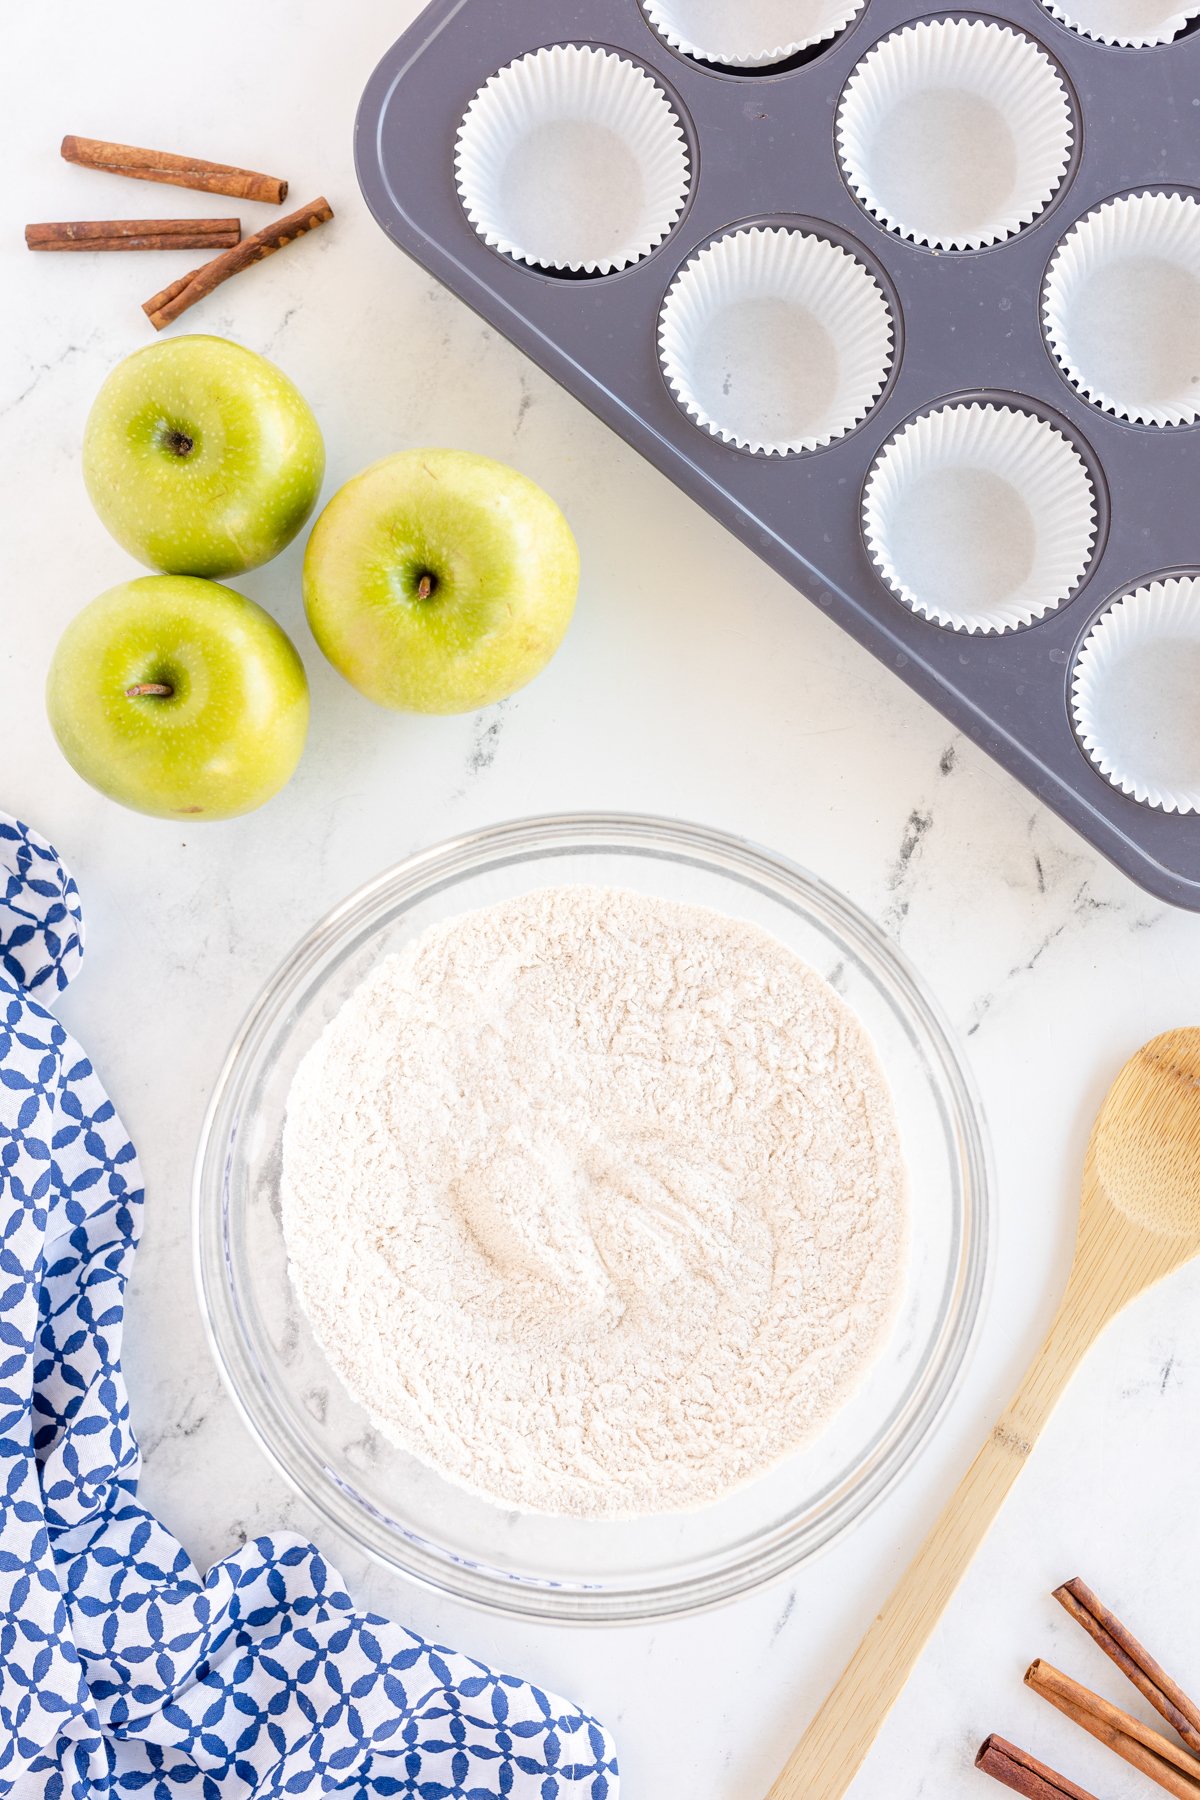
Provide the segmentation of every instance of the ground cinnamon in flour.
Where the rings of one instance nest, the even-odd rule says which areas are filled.
[[[290,1090],[284,1145],[283,1218],[293,1281],[335,1371],[388,1437],[456,1481],[503,1504],[535,1511],[609,1517],[704,1505],[801,1445],[844,1401],[879,1347],[896,1306],[906,1242],[905,1177],[890,1094],[859,1020],[819,976],[761,930],[710,911],[603,888],[565,887],[532,893],[432,928],[370,974],[305,1058]]]

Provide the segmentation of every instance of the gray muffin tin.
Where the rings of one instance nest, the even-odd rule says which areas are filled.
[[[922,13],[903,0],[872,0],[838,38],[779,70],[731,72],[693,61],[668,47],[634,0],[435,0],[381,60],[364,91],[355,129],[356,168],[367,203],[387,235],[533,359],[1141,885],[1169,902],[1200,911],[1200,815],[1169,815],[1122,795],[1091,765],[1071,726],[1068,685],[1076,653],[1092,621],[1117,596],[1155,574],[1200,566],[1200,428],[1126,425],[1083,400],[1060,371],[1043,339],[1038,308],[1044,274],[1060,236],[1103,199],[1134,187],[1200,188],[1200,35],[1145,50],[1103,46],[1061,25],[1035,0],[1007,0],[1002,12],[951,16],[999,17],[1038,41],[1065,77],[1075,111],[1075,156],[1053,201],[1021,234],[986,250],[934,253],[883,229],[848,191],[834,151],[834,111],[849,73],[874,42]],[[1099,518],[1096,554],[1070,600],[1041,621],[1001,636],[965,635],[914,614],[882,582],[864,547],[859,516],[863,482],[876,453],[908,417],[947,397],[1011,399],[1056,424],[1078,448],[1095,481]],[[815,452],[782,458],[749,455],[709,435],[688,418],[663,380],[656,349],[657,315],[672,278],[697,249],[728,226],[749,222],[799,222],[854,251],[881,280],[896,315],[898,358],[884,395],[854,432]],[[533,269],[490,248],[467,219],[454,182],[454,147],[460,120],[476,91],[496,70],[531,50],[560,42],[615,48],[648,71],[668,95],[688,137],[693,176],[687,206],[663,244],[633,266],[610,275],[576,278]]]

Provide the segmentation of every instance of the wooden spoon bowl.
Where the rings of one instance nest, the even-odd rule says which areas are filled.
[[[1176,1263],[1200,1251],[1200,1027],[1167,1032],[1144,1046],[1121,1070],[1096,1120],[1089,1146],[1088,1172],[1114,1210],[1159,1238],[1176,1240]]]
[[[1066,1291],[1049,1333],[1012,1403],[997,1424],[896,1590],[874,1622],[770,1792],[769,1800],[838,1800],[846,1793],[947,1604],[1075,1369],[1110,1318],[1153,1284],[1200,1253],[1200,1027],[1172,1030],[1146,1044],[1121,1069],[1096,1119],[1085,1159],[1078,1239]]]

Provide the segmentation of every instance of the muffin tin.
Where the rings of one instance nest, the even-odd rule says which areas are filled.
[[[385,233],[527,353],[1151,893],[1200,911],[1200,810],[1178,804],[1170,760],[1190,797],[1200,733],[1175,701],[1161,742],[1153,703],[1128,714],[1096,684],[1121,678],[1130,607],[1085,666],[1088,718],[1078,715],[1079,656],[1101,618],[1144,589],[1172,603],[1138,602],[1139,636],[1195,656],[1200,607],[1200,442],[1187,393],[1194,347],[1199,408],[1200,210],[1200,40],[1185,12],[1150,21],[1147,0],[1008,1],[1001,12],[919,11],[907,0],[795,5],[795,29],[782,44],[789,0],[757,0],[772,42],[739,28],[720,67],[686,51],[723,12],[704,0],[435,0],[374,71],[355,126],[358,179]],[[1131,48],[1086,35],[1089,27],[1112,38],[1179,32],[1170,42]],[[1111,752],[1094,735],[1104,717],[1119,718],[1123,741]],[[816,30],[833,33],[779,62],[761,61]],[[623,137],[622,117],[637,119],[637,145]],[[1130,756],[1157,779],[1129,779]]]

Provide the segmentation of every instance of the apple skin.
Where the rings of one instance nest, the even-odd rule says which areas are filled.
[[[313,635],[326,657],[349,682],[377,704],[399,710],[441,714],[476,711],[513,693],[541,671],[562,641],[573,611],[580,573],[577,545],[562,512],[548,494],[520,472],[485,457],[462,451],[432,449],[401,452],[375,463],[344,485],[326,505],[311,533],[304,561],[304,603]],[[428,598],[419,595],[422,575],[431,580]]]
[[[227,818],[256,809],[286,784],[300,759],[308,727],[309,695],[303,664],[289,638],[263,608],[230,589],[204,579],[166,575],[137,578],[106,591],[78,614],[61,637],[50,666],[46,699],[51,728],[68,762],[92,787],[129,808],[157,816],[203,820]],[[170,685],[172,695],[130,695],[127,690],[145,683]]]
[[[85,429],[82,460],[86,487],[97,513],[114,538],[144,565],[169,572],[218,577],[244,572],[270,560],[296,535],[313,511],[324,475],[325,449],[315,417],[295,386],[273,363],[232,341],[209,335],[189,335],[148,346],[127,357],[109,374],[94,402]]]

